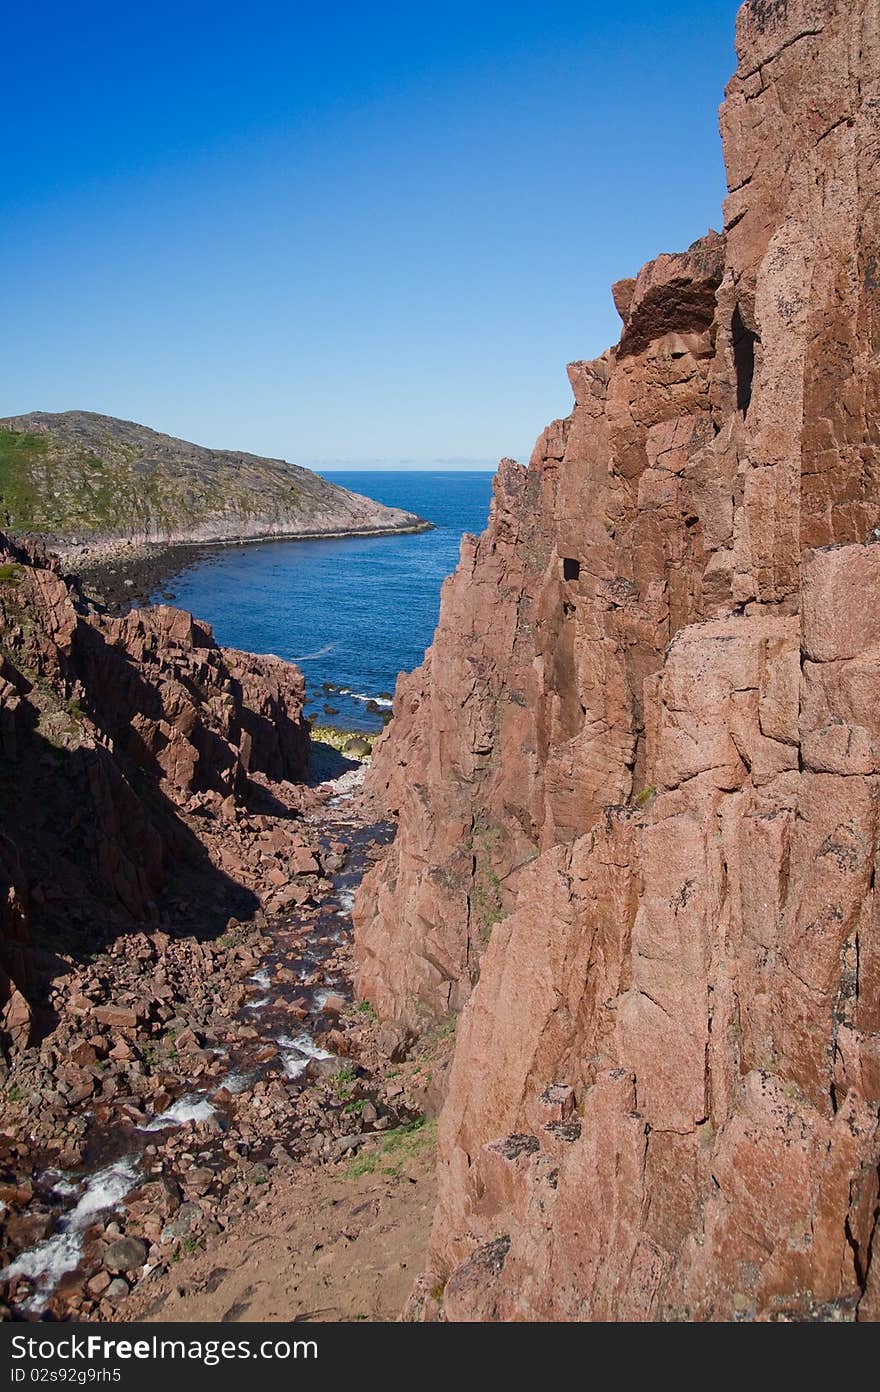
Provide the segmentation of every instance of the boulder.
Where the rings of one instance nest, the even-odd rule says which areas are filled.
[[[135,1272],[146,1263],[147,1245],[140,1239],[130,1236],[121,1236],[112,1241],[104,1253],[104,1266],[107,1271],[115,1275]]]

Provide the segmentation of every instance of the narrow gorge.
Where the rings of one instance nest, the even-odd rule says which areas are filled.
[[[354,655],[388,647],[396,624],[434,623],[435,578],[450,568],[466,501],[485,519],[485,482],[431,526],[397,493],[383,505],[284,462],[193,446],[110,416],[77,412],[0,419],[0,1320],[254,1322],[880,1321],[880,0],[746,0],[736,18],[737,67],[719,112],[728,189],[720,230],[663,254],[611,288],[621,325],[618,344],[568,368],[572,412],[539,437],[527,467],[508,458],[498,468],[488,529],[463,537],[457,570],[443,584],[438,629],[419,669],[401,675],[386,719],[391,678],[344,675]],[[161,591],[129,574],[137,551],[248,540],[357,536],[360,568],[327,552],[341,584],[324,608],[347,610],[339,633],[289,638],[299,605],[277,576],[294,558],[224,578],[213,570],[195,593],[235,594],[241,639],[179,608],[145,603]],[[307,718],[308,698],[359,700],[376,726],[338,731]],[[382,570],[366,537],[437,543]],[[263,644],[297,659],[239,651],[260,644],[259,605],[288,628]],[[105,591],[86,568],[97,558],[118,573]]]
[[[390,829],[365,823],[355,799],[364,765],[319,741],[303,715],[305,683],[293,664],[220,646],[207,625],[168,605],[110,613],[40,545],[0,534],[0,1319],[18,1321],[312,1318],[394,1318],[407,1292],[407,1253],[421,1261],[432,1180],[428,1163],[432,1139],[418,1062],[390,1069],[397,1039],[352,1000],[350,911],[353,891]],[[312,1264],[317,1244],[326,1248],[334,1267]],[[265,1222],[277,1249],[268,1263]]]
[[[439,1132],[438,1195],[428,1268],[409,1300],[409,1318],[450,1320],[873,1319],[880,1317],[878,1185],[880,1074],[880,930],[875,886],[880,762],[880,366],[880,8],[875,0],[748,0],[737,15],[737,66],[720,113],[728,186],[723,233],[708,232],[682,254],[662,255],[613,290],[623,327],[619,343],[597,360],[569,365],[574,410],[542,433],[528,466],[501,464],[488,531],[463,543],[459,568],[444,587],[439,628],[422,668],[399,681],[392,725],[377,747],[368,788],[399,824],[394,844],[366,878],[354,906],[359,991],[412,1040],[443,1021],[457,1034]]]

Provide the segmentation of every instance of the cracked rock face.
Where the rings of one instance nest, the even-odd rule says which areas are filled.
[[[488,532],[463,542],[460,568],[445,586],[438,631],[423,668],[399,682],[392,727],[376,748],[371,787],[400,818],[396,843],[363,885],[355,910],[360,986],[381,1012],[414,1028],[459,1011],[455,1057],[440,1132],[440,1191],[429,1272],[412,1297],[414,1319],[880,1318],[880,1239],[877,1235],[880,1079],[880,934],[874,900],[880,760],[880,479],[880,231],[878,227],[880,8],[874,0],[751,0],[737,16],[738,67],[720,114],[729,184],[725,229],[615,285],[622,342],[595,362],[570,365],[575,409],[542,434],[528,467],[501,465]],[[572,1099],[563,1117],[547,1105],[557,1088]]]

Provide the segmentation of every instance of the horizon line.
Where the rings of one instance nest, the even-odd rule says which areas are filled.
[[[390,463],[386,461],[378,460],[367,462],[336,461],[327,465],[310,463],[299,466],[318,473],[349,472],[428,472],[443,471],[454,472],[495,473],[499,463],[487,464],[482,461],[403,461]]]

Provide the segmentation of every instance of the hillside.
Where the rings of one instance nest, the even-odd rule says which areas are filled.
[[[415,515],[382,505],[330,483],[301,466],[239,452],[210,449],[168,436],[134,423],[88,412],[74,411],[59,414],[33,413],[0,419],[0,524],[13,532],[42,534],[62,553],[78,546],[93,548],[119,541],[161,543],[238,541],[264,538],[420,530],[430,525]]]

